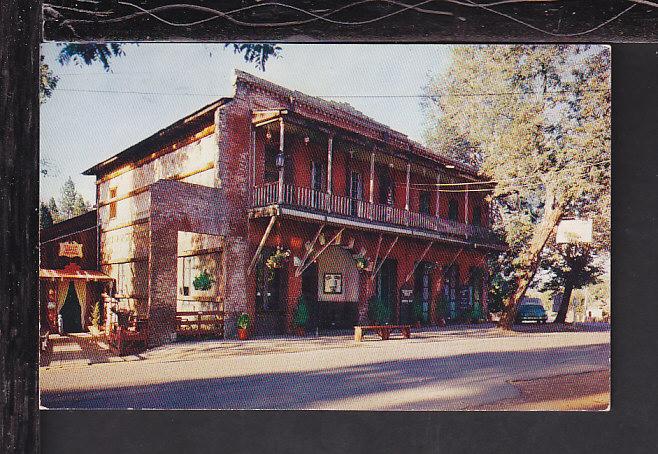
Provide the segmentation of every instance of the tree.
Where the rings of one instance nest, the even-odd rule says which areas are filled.
[[[433,101],[428,107],[434,126],[427,133],[427,140],[437,151],[472,163],[498,183],[492,191],[499,220],[499,228],[505,235],[510,250],[501,257],[503,268],[512,266],[513,276],[500,325],[510,330],[522,297],[535,278],[543,251],[560,219],[566,214],[576,213],[579,207],[598,207],[601,212],[606,211],[603,194],[609,194],[610,122],[610,52],[608,47],[583,45],[558,45],[552,46],[514,45],[510,46],[460,46],[454,49],[451,69],[430,81],[427,91]]]
[[[91,206],[76,189],[71,177],[69,177],[63,186],[61,190],[59,208],[52,197],[50,203],[51,207],[51,213],[55,222],[59,222],[88,212],[91,208]]]
[[[54,221],[51,213],[48,207],[49,206],[42,202],[40,204],[40,228],[42,229],[50,227],[54,224]]]
[[[593,262],[595,258],[592,252],[592,248],[585,244],[569,243],[555,246],[550,253],[545,255],[543,262],[543,268],[550,270],[553,276],[544,286],[545,290],[562,291],[562,297],[555,323],[564,323],[566,318],[573,290],[583,288],[587,285],[596,284],[603,270]]]
[[[48,206],[48,210],[52,218],[54,223],[60,222],[62,220],[60,212],[55,200],[53,196],[49,199]]]

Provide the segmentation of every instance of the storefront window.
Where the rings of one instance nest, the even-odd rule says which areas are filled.
[[[426,214],[430,214],[430,201],[431,195],[429,191],[422,191],[419,196],[419,209],[420,213]]]

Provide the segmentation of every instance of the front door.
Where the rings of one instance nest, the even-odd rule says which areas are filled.
[[[318,161],[311,161],[311,190],[312,188],[311,199],[312,207],[320,209],[322,208],[322,195],[324,184],[325,179],[324,172],[324,164]]]
[[[416,269],[414,279],[415,283],[415,287],[414,291],[415,297],[419,298],[422,308],[422,322],[426,324],[429,319],[429,310],[431,298],[431,288],[430,267],[428,262],[420,262]]]
[[[457,317],[458,283],[459,272],[457,265],[451,265],[444,271],[444,296],[448,304],[448,319],[453,319]]]
[[[73,282],[70,281],[67,294],[64,304],[60,310],[60,314],[62,317],[62,326],[65,333],[76,333],[82,331],[81,308]]]
[[[301,291],[307,304],[309,312],[309,323],[307,330],[314,332],[319,325],[318,291],[318,268],[316,263],[311,263],[302,274],[302,287]]]
[[[376,279],[376,291],[379,296],[390,305],[392,314],[395,314],[394,309],[396,305],[397,295],[397,262],[392,259],[386,259],[382,265]]]

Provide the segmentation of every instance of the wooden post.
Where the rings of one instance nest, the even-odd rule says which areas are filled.
[[[435,210],[435,215],[437,218],[440,217],[440,187],[441,177],[440,173],[437,173],[436,178],[436,196],[435,201],[436,205]]]
[[[327,159],[327,193],[332,195],[332,172],[333,150],[333,134],[329,134],[328,140]]]
[[[284,165],[279,169],[278,188],[278,202],[279,204],[283,203],[284,196],[283,191],[284,193]],[[279,121],[280,126],[279,145],[279,153],[283,155],[284,153],[284,125],[283,118],[280,118]]]
[[[406,187],[405,206],[405,210],[408,211],[410,207],[409,205],[410,199],[410,168],[411,166],[409,161],[408,160],[406,167]]]
[[[466,186],[466,191],[464,192],[465,196],[464,213],[464,223],[467,224],[469,223],[468,220],[469,199],[468,194],[468,186]]]
[[[375,154],[374,149],[371,153],[370,162],[370,170],[369,193],[369,203],[374,203],[374,182],[375,160]]]

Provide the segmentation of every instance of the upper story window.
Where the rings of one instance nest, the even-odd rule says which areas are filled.
[[[322,191],[324,186],[325,178],[324,163],[317,161],[311,161],[311,189],[318,191]]]
[[[419,212],[425,214],[430,214],[430,203],[431,193],[428,191],[422,191],[419,195]]]
[[[481,226],[482,224],[482,210],[480,206],[474,206],[473,210],[472,219],[472,224],[477,226]]]
[[[278,181],[278,170],[276,166],[276,157],[279,151],[278,148],[272,145],[268,144],[265,148],[264,167],[264,180],[266,183]]]
[[[451,199],[449,202],[448,211],[448,219],[455,221],[459,220],[458,219],[458,213],[459,209],[458,207],[458,203],[455,199]]]
[[[114,199],[116,198],[117,194],[117,189],[118,188],[114,187],[109,189],[109,197],[111,201],[109,205],[109,218],[112,219],[116,218],[117,214],[117,203]]]
[[[388,167],[381,167],[378,172],[379,188],[379,202],[382,204],[393,205],[394,201],[394,193],[393,182]]]

